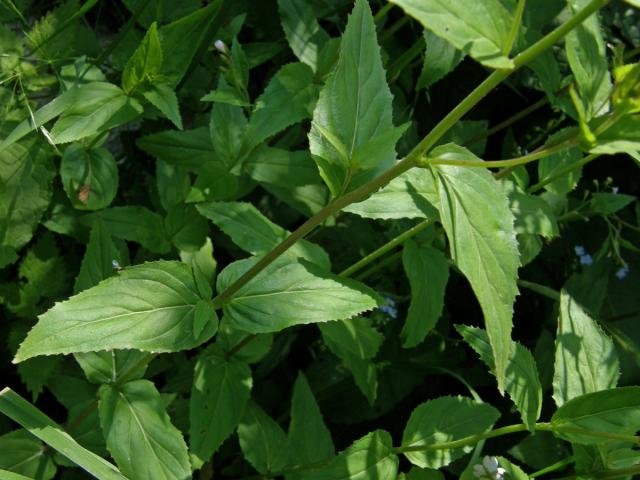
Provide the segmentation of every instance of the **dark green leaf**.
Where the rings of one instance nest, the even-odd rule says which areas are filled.
[[[214,156],[213,145],[207,128],[202,127],[193,130],[181,131],[167,131],[142,137],[136,142],[138,147],[156,158],[169,164],[184,168],[192,171],[196,171],[202,167],[206,163],[214,160]]]
[[[80,353],[75,356],[86,377],[91,383],[104,384],[114,383],[119,380],[122,374],[127,373],[130,380],[138,379],[143,377],[147,368],[136,368],[142,360],[146,358],[147,354],[134,350],[111,350],[113,351]]]
[[[26,476],[26,478],[36,478],[44,480],[52,479],[55,475],[56,471],[56,467],[51,457],[43,452],[43,445],[40,441],[25,430],[21,429],[0,436],[0,448],[3,453],[0,456],[0,469],[6,470]],[[2,472],[0,472],[0,478],[4,478]]]
[[[213,148],[217,157],[217,161],[222,162],[226,167],[231,168],[240,160],[242,151],[242,144],[245,137],[247,126],[247,121],[241,107],[227,104],[215,104],[211,111],[209,129]]]
[[[593,210],[603,215],[609,215],[622,209],[634,201],[636,197],[629,195],[601,192],[597,192],[593,194],[590,204]]]
[[[436,35],[430,30],[424,29],[424,37],[426,45],[426,51],[423,66],[416,89],[429,87],[444,77],[454,69],[463,59],[465,54],[446,40]]]
[[[164,209],[168,210],[172,207],[184,202],[189,192],[191,185],[191,181],[188,172],[184,169],[158,159],[156,163],[156,184],[160,201]]]
[[[193,205],[180,204],[170,208],[165,219],[165,228],[168,236],[174,245],[180,250],[194,252],[200,249],[204,244],[206,240],[208,231],[208,226],[206,220],[201,216]]]
[[[238,426],[238,437],[243,454],[247,461],[261,474],[267,475],[271,472],[278,472],[286,465],[288,458],[287,448],[283,448],[287,443],[287,438],[281,427],[254,402],[248,402],[243,417]]]
[[[163,56],[156,24],[154,21],[149,28],[140,44],[127,63],[122,73],[122,85],[124,90],[129,93],[141,84],[154,81],[161,71]]]
[[[143,89],[142,94],[149,102],[161,111],[163,115],[171,121],[178,129],[182,130],[182,122],[177,98],[173,89],[164,83],[157,83]]]
[[[320,183],[321,180],[316,166],[308,150],[289,151],[264,145],[254,150],[244,164],[249,174],[254,180],[284,187],[299,186]]]
[[[299,2],[295,0],[278,0],[278,5],[282,27],[285,32],[289,45],[298,59],[311,67],[314,71],[317,70],[319,54],[322,48],[329,39],[329,36],[323,28],[318,24],[316,15],[313,10],[312,6],[306,2]]]
[[[170,248],[169,240],[165,232],[162,217],[156,213],[151,211],[144,207],[136,206],[127,206],[123,207],[113,207],[95,214],[97,218],[93,221],[102,221],[107,231],[114,237],[138,243],[151,251],[159,253],[167,253]]]

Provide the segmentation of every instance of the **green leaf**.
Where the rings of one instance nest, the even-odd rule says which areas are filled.
[[[345,365],[351,372],[358,387],[371,404],[376,400],[378,385],[377,368],[373,360],[384,340],[384,336],[372,325],[369,319],[362,317],[356,317],[351,319],[324,323],[318,325],[324,342],[331,352],[343,361]]]
[[[567,291],[563,290],[561,294],[560,309],[556,339],[555,362],[553,384],[553,398],[559,407],[573,398],[586,394],[615,387],[620,376],[618,356],[613,342],[601,329],[585,310]]]
[[[427,88],[434,84],[451,72],[464,58],[465,54],[449,42],[435,34],[430,30],[425,29],[423,32],[426,45],[426,50],[423,67],[417,84],[416,89]]]
[[[241,107],[225,104],[215,104],[211,111],[209,130],[211,138],[212,145],[218,160],[223,163],[226,167],[231,168],[241,159],[242,149],[242,144],[245,137],[247,126],[247,121]]]
[[[113,263],[114,259],[121,266],[129,264],[129,256],[124,242],[115,240],[106,229],[102,221],[98,219],[93,224],[88,245],[82,260],[79,273],[75,281],[74,292],[78,293],[86,289],[96,285],[101,281],[115,274],[116,270]]]
[[[444,396],[421,404],[413,411],[405,428],[402,441],[402,447],[413,446],[425,446],[454,441],[471,435],[483,433],[489,429],[501,415],[498,411],[488,404],[477,402],[465,397],[458,397]],[[440,468],[449,464],[456,459],[471,451],[474,447],[470,446],[451,449],[438,449],[409,452],[404,453],[411,463],[423,468]]]
[[[0,268],[12,263],[17,259],[16,252],[30,241],[41,217],[49,204],[51,196],[51,183],[56,171],[41,142],[35,142],[30,145],[15,144],[0,152]]]
[[[102,221],[107,231],[113,236],[121,239],[138,243],[142,245],[149,250],[158,253],[167,253],[170,248],[170,243],[165,231],[162,217],[156,213],[151,211],[144,207],[138,206],[127,206],[123,207],[114,207],[95,213],[94,221]]]
[[[506,373],[505,390],[520,413],[522,419],[530,431],[535,431],[535,424],[541,413],[542,401],[542,389],[535,361],[531,353],[519,343],[513,341],[512,353]],[[494,362],[487,334],[483,329],[457,324],[456,329],[463,337],[466,342],[470,345],[492,372],[495,372]]]
[[[20,478],[36,478],[44,480],[51,480],[55,475],[56,471],[56,467],[51,457],[44,452],[43,445],[40,441],[23,428],[0,436],[0,449],[3,453],[0,457],[0,478],[8,480],[12,480],[12,478],[4,473],[6,470],[25,476]]]
[[[214,156],[213,146],[208,129],[204,127],[201,127],[193,130],[181,131],[167,131],[146,136],[137,140],[137,146],[154,157],[169,164],[184,168],[191,171],[197,171],[206,163],[213,160]]]
[[[286,64],[275,74],[263,92],[256,101],[247,130],[245,141],[245,150],[249,151],[262,142],[291,125],[311,117],[317,100],[319,91],[317,86],[314,82],[313,71],[303,63]]]
[[[163,59],[163,55],[157,28],[156,22],[153,22],[147,31],[143,39],[133,54],[129,59],[122,73],[122,85],[125,92],[130,93],[141,84],[148,82],[153,82],[159,74],[161,70]]]
[[[168,210],[172,207],[184,202],[189,192],[191,185],[191,180],[188,172],[184,169],[165,162],[161,160],[157,160],[156,165],[156,185],[160,201],[164,209]]]
[[[486,329],[491,343],[499,389],[503,391],[506,371],[511,353],[511,335],[513,306],[518,290],[516,285],[519,256],[513,223],[513,215],[508,206],[508,200],[503,190],[487,169],[440,165],[434,169],[438,184],[440,216],[450,243],[451,257],[469,281],[484,313]],[[432,157],[478,160],[473,154],[461,147],[450,144],[433,150]]]
[[[485,0],[478,2],[471,0],[458,0],[454,2],[443,0],[391,0],[409,15],[415,18],[425,27],[484,65],[492,68],[507,69],[513,68],[513,62],[503,54],[503,49],[508,41],[511,25],[513,21],[512,16],[499,0]]]
[[[203,215],[208,218],[233,240],[235,244],[244,250],[255,255],[265,254],[290,235],[288,231],[272,222],[250,203],[238,202],[212,202],[197,205],[197,209]],[[322,248],[305,240],[301,240],[291,247],[286,255],[298,258],[304,258],[328,270],[330,266],[330,261],[328,256]]]
[[[46,385],[60,365],[62,358],[60,357],[49,358],[43,357],[36,357],[20,364],[17,369],[21,380],[28,390],[32,395],[32,401],[36,402],[45,385]]]
[[[183,126],[178,103],[178,100],[174,91],[171,87],[163,83],[158,83],[149,86],[143,89],[142,94],[147,100],[165,115],[178,129],[182,130]]]
[[[193,205],[180,204],[170,208],[164,222],[166,231],[168,236],[174,245],[180,250],[194,252],[200,249],[206,241],[208,230],[208,225],[205,219],[201,216]]]
[[[615,124],[597,136],[597,140],[596,144],[590,151],[591,153],[606,154],[612,155],[618,153],[626,153],[634,158],[636,162],[640,162],[640,115],[629,115],[621,118],[615,122]],[[601,117],[605,119],[609,117]]]
[[[319,54],[325,44],[329,39],[327,32],[318,24],[317,17],[311,5],[306,2],[298,2],[295,0],[278,0],[278,6],[281,23],[291,49],[299,60],[310,66],[315,71],[317,70]]]
[[[125,476],[121,474],[117,468],[105,460],[79,445],[69,434],[65,432],[54,421],[9,388],[4,388],[0,393],[0,412],[19,424],[33,435],[100,480],[126,480]]]
[[[264,333],[275,332],[294,325],[313,323],[348,318],[376,307],[378,303],[378,296],[366,286],[323,271],[310,263],[291,262],[290,258],[283,258],[272,263],[253,279],[238,290],[223,306],[225,315],[233,326],[251,333]],[[256,263],[255,257],[232,263],[219,274],[217,291],[222,292]]]
[[[33,477],[29,477],[6,470],[2,469],[0,469],[0,476],[5,480],[32,480]],[[42,478],[46,480],[47,479],[52,477],[49,477],[49,475],[48,471],[46,474],[44,474]]]
[[[571,148],[554,153],[542,159],[538,163],[538,176],[540,182],[548,180],[557,175],[582,159],[582,151],[578,148]],[[581,168],[576,168],[552,181],[544,186],[545,190],[561,195],[568,193],[576,187],[581,176]],[[557,137],[552,135],[547,143],[553,143]]]
[[[147,368],[134,368],[139,365],[141,361],[147,357],[146,353],[133,350],[111,350],[113,351],[78,353],[75,357],[86,376],[87,380],[96,384],[106,384],[118,382],[122,374],[127,373],[128,375],[135,374],[130,380],[142,378]]]
[[[530,195],[518,190],[513,184],[509,185],[510,182],[505,182],[511,210],[515,218],[514,229],[519,234],[537,234],[549,239],[559,235],[559,231],[556,217],[550,205],[542,198],[538,196]]]
[[[247,364],[233,359],[227,359],[216,350],[207,350],[199,357],[195,367],[194,377],[190,400],[190,427],[189,431],[191,460],[195,468],[200,468],[218,449],[224,440],[231,435],[239,423],[250,395],[252,384],[251,371]]]
[[[607,110],[609,96],[611,89],[611,81],[609,73],[605,42],[602,35],[600,23],[597,15],[592,15],[568,33],[565,39],[565,51],[583,102],[587,120]],[[588,4],[588,0],[568,0],[569,10],[575,13]]]
[[[305,471],[304,480],[365,480],[369,479],[384,480],[396,480],[399,461],[398,456],[393,453],[392,438],[386,431],[376,430],[359,439],[337,456],[328,466],[314,470]]]
[[[256,404],[252,401],[248,403],[238,427],[239,442],[245,459],[261,474],[267,475],[271,472],[278,472],[286,465],[288,452],[284,447],[287,443],[286,435],[280,426]]]
[[[198,176],[186,200],[188,203],[231,199],[237,198],[240,188],[246,186],[246,177],[243,178],[230,172],[228,167],[217,161],[206,163],[199,171]]]
[[[449,266],[446,258],[440,251],[428,246],[419,247],[414,241],[407,241],[403,250],[403,266],[409,280],[411,288],[411,302],[409,306],[407,318],[400,335],[403,341],[403,347],[410,348],[417,346],[435,326],[442,313],[445,289],[448,281],[449,273]]]
[[[606,438],[606,434],[619,435],[635,435],[640,428],[640,386],[626,386],[586,394],[572,399],[556,410],[551,419],[551,424],[556,434],[566,440],[582,444],[599,444],[611,441],[611,439]],[[586,430],[601,433],[601,436],[588,435],[582,432]]]
[[[167,25],[160,28],[159,33],[163,57],[161,73],[168,81],[169,87],[174,87],[180,82],[187,72],[193,60],[199,55],[201,51],[212,43],[212,37],[218,29],[225,17],[224,1],[216,0],[202,8]],[[170,7],[176,7],[172,3]]]
[[[191,471],[187,447],[180,431],[173,426],[167,414],[160,394],[149,380],[135,380],[119,386],[111,385],[103,385],[99,391],[100,400],[99,405],[100,423],[104,433],[108,450],[124,474],[130,478],[152,478],[191,479]]]
[[[142,112],[142,108],[138,102],[115,85],[103,82],[93,82],[78,87],[73,103],[65,109],[51,130],[50,135],[51,141],[56,144],[66,143],[79,140],[97,134],[134,119]]]
[[[254,180],[284,187],[300,186],[319,183],[320,179],[317,168],[308,150],[290,151],[263,145],[254,150],[244,163],[247,172]]]
[[[411,218],[430,218],[437,219],[439,215],[436,207],[439,202],[435,179],[430,170],[426,169],[411,169],[392,180],[390,183],[364,201],[347,206],[342,210],[367,218],[388,219]]]
[[[335,196],[348,189],[359,185],[392,166],[396,158],[395,144],[403,130],[392,127],[392,96],[386,81],[372,15],[366,0],[357,0],[343,35],[338,63],[322,89],[313,116],[312,128],[309,134],[310,150],[320,169],[321,175]],[[356,155],[379,138],[385,139],[382,143],[376,142],[376,148],[365,158]]]
[[[609,215],[618,211],[624,208],[631,203],[636,200],[636,196],[621,194],[602,192],[597,192],[592,195],[592,198],[590,204],[590,208],[602,215]]]
[[[74,207],[81,210],[98,210],[106,207],[114,200],[118,187],[118,171],[115,159],[109,151],[103,148],[87,149],[77,143],[65,148],[60,167],[60,174],[65,192]]]
[[[198,336],[194,335],[193,327],[195,306],[201,299],[196,286],[191,269],[183,263],[172,261],[156,261],[123,269],[117,276],[108,278],[95,287],[86,290],[66,301],[58,304],[39,317],[39,322],[30,332],[20,347],[14,361],[19,362],[34,356],[94,351],[110,349],[137,349],[146,351],[165,352],[194,348],[213,336],[215,330],[212,325]]]
[[[181,261],[186,264],[191,266],[194,270],[200,272],[210,286],[214,283],[217,266],[217,263],[213,255],[213,246],[210,238],[208,236],[204,244],[197,252],[180,251],[180,257]]]
[[[335,449],[330,432],[325,424],[320,410],[305,376],[300,372],[295,383],[291,403],[291,420],[288,433],[287,451],[289,455],[290,463],[294,465],[306,465],[328,461],[334,457]]]

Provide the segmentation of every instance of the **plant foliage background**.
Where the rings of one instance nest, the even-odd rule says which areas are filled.
[[[1,332],[0,479],[284,478],[288,479],[627,478],[640,474],[640,333],[639,258],[640,66],[640,19],[637,0],[454,0],[355,0],[183,1],[145,0],[48,2],[9,0],[0,2],[0,323]]]

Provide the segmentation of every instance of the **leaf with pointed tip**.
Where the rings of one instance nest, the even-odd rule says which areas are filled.
[[[329,35],[318,23],[315,12],[310,4],[306,2],[301,2],[294,0],[278,0],[278,8],[282,26],[288,41],[290,47],[298,59],[308,65],[315,71],[317,68],[319,55],[322,48],[329,39]]]
[[[183,129],[177,97],[173,89],[167,85],[162,83],[155,83],[143,89],[142,93],[145,98],[154,106],[179,129]]]
[[[227,168],[231,168],[241,159],[243,142],[246,134],[247,126],[247,121],[242,108],[234,105],[224,104],[218,103],[213,106],[210,117],[209,130],[212,146],[215,153],[217,162],[222,162]]]
[[[505,192],[487,169],[439,165],[433,169],[438,183],[440,216],[450,243],[451,257],[469,281],[484,313],[486,329],[491,343],[499,389],[504,390],[506,372],[511,354],[511,337],[513,306],[518,291],[516,282],[519,263],[519,255],[514,228],[514,220]],[[431,154],[435,157],[456,159],[479,160],[470,151],[458,146],[450,144],[434,149]]]
[[[264,475],[281,470],[287,463],[288,452],[286,448],[287,440],[285,433],[277,423],[255,403],[251,401],[247,404],[242,420],[238,426],[238,433],[239,441],[244,457],[258,472]]]
[[[118,381],[121,375],[127,373],[128,380],[135,380],[144,376],[146,368],[136,368],[142,360],[148,357],[146,353],[134,350],[111,350],[113,351],[78,353],[75,357],[86,376],[87,380],[96,384],[106,384]]]
[[[309,136],[310,150],[320,169],[321,175],[335,196],[346,190],[354,188],[372,178],[378,173],[391,167],[396,159],[395,144],[403,130],[394,127],[392,120],[392,96],[386,81],[372,15],[367,0],[357,0],[342,38],[338,63],[322,89],[313,116],[313,121]],[[371,142],[376,142],[375,149],[367,148]],[[368,155],[357,154],[366,148]]]
[[[130,92],[135,89],[138,85],[154,79],[160,72],[162,66],[163,58],[162,50],[156,22],[153,22],[147,31],[144,37],[133,54],[129,59],[122,73],[122,84],[123,88],[126,92]]]
[[[158,159],[170,164],[187,169],[191,171],[197,171],[208,162],[213,161],[215,157],[212,140],[208,129],[204,127],[200,127],[192,130],[180,131],[175,131],[171,130],[145,136],[137,140],[136,144],[139,148]]]
[[[149,250],[158,253],[166,253],[170,250],[170,245],[161,216],[145,207],[129,205],[121,207],[113,207],[94,213],[95,221],[102,221],[106,230],[113,236],[121,239],[138,243],[142,245]]]
[[[191,479],[191,471],[186,444],[179,430],[172,424],[166,412],[161,395],[149,380],[135,380],[119,386],[111,385],[103,385],[99,391],[100,400],[99,405],[100,423],[104,433],[108,449],[123,473],[130,478],[169,478],[179,480]]]
[[[247,172],[254,180],[282,187],[300,186],[320,183],[321,179],[316,166],[308,150],[300,150],[292,151],[261,145],[253,151],[244,163]]]
[[[363,284],[328,273],[308,262],[296,262],[286,257],[273,262],[252,280],[240,288],[223,306],[225,316],[233,326],[251,333],[266,333],[279,331],[290,326],[348,318],[376,307],[379,300],[378,295]],[[219,274],[217,291],[222,292],[257,262],[256,257],[233,262]]]
[[[422,25],[486,66],[494,68],[507,69],[513,68],[513,62],[504,54],[503,49],[507,43],[513,21],[512,16],[499,0],[484,0],[480,2],[473,0],[390,0],[395,4],[401,7],[406,13],[419,21]]]
[[[44,449],[44,444],[24,429],[18,429],[0,436],[0,449],[3,453],[0,457],[0,469],[7,470],[17,474],[25,475],[27,479],[38,478],[44,480],[51,480],[55,475],[56,471],[56,467],[51,456],[45,454]],[[3,471],[0,471],[0,478],[5,478]],[[6,477],[7,480],[11,480],[11,477]]]
[[[433,33],[431,30],[425,29],[423,32],[426,45],[426,50],[423,67],[416,87],[418,89],[429,87],[444,77],[453,70],[464,59],[465,54],[449,42]]]
[[[196,347],[214,335],[215,331],[212,323],[197,337],[193,331],[195,308],[201,299],[191,269],[183,263],[172,261],[156,261],[123,269],[117,276],[108,278],[96,286],[84,291],[64,302],[59,303],[39,317],[39,321],[21,345],[14,361],[19,362],[35,356],[118,349],[135,349],[158,352],[172,352]]]

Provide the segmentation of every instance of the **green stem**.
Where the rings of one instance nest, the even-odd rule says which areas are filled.
[[[355,277],[354,278],[359,281],[362,281],[370,276],[375,273],[385,268],[389,265],[394,263],[402,257],[402,251],[399,251],[382,260],[371,266],[371,267]]]
[[[380,43],[383,43],[390,37],[407,23],[410,21],[410,17],[405,15],[386,30],[380,35]]]
[[[424,37],[421,35],[415,43],[391,64],[388,68],[387,77],[391,83],[396,79],[404,68],[412,62],[415,58],[421,54],[425,47]]]
[[[351,276],[356,272],[360,270],[367,265],[396,247],[402,244],[407,240],[434,223],[435,221],[431,219],[427,219],[410,228],[393,239],[380,247],[346,269],[339,273],[339,275],[347,277]]]
[[[553,472],[560,470],[571,464],[575,462],[575,458],[573,455],[554,463],[531,474],[529,474],[529,478],[534,478]]]
[[[546,297],[556,301],[560,301],[560,293],[553,289],[544,285],[520,279],[517,280],[518,285],[522,287],[535,292]]]
[[[21,12],[16,6],[12,0],[5,0],[5,2],[8,6],[9,10],[13,11],[13,12],[18,18],[24,30],[29,30],[29,25],[27,21]]]
[[[600,156],[600,154],[591,154],[586,156],[579,161],[568,166],[557,173],[551,176],[540,181],[527,189],[527,193],[534,193],[538,191],[550,183],[575,170],[585,165],[594,160]]]
[[[524,9],[525,4],[525,0],[518,0],[518,2],[514,16],[513,22],[502,52],[504,56],[508,56],[512,49],[516,39],[522,21],[522,17]]]
[[[394,4],[390,3],[387,3],[375,14],[374,19],[374,23],[377,24],[381,22],[386,16],[389,11],[393,8]]]

